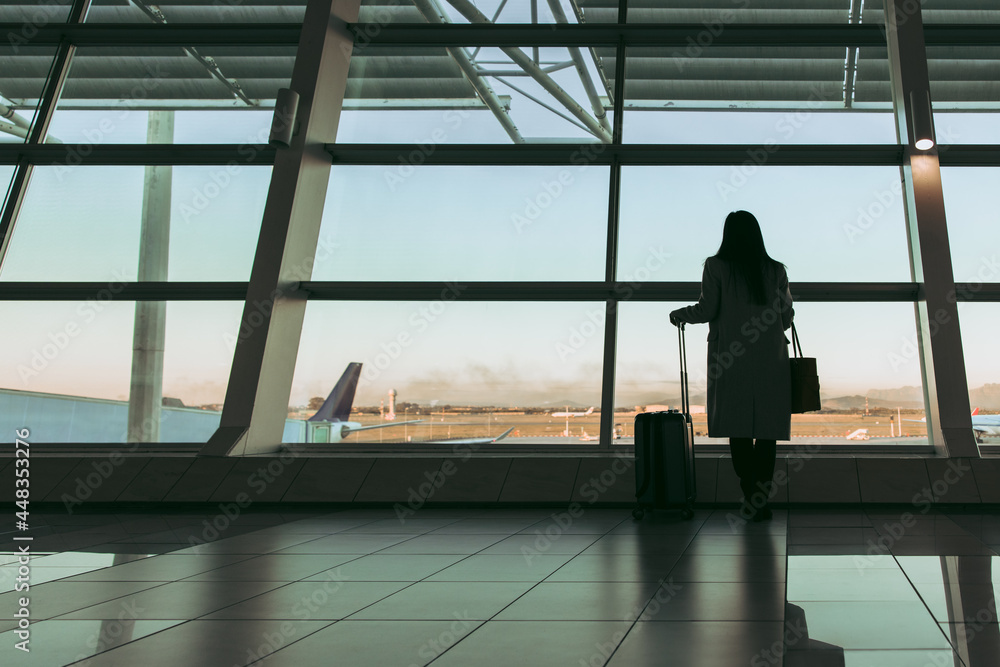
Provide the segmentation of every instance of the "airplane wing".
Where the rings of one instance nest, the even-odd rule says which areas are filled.
[[[347,429],[344,435],[345,435],[359,431],[376,429],[402,425],[419,423],[424,420],[410,420],[408,421],[394,422],[382,424],[352,428]]]
[[[464,438],[450,438],[438,440],[420,441],[413,444],[489,444],[498,442],[510,434],[515,429],[512,427],[498,436],[494,437]]]

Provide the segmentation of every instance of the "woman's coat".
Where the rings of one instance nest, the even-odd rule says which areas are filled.
[[[745,282],[734,274],[728,262],[711,256],[705,261],[701,295],[697,304],[675,311],[676,318],[687,323],[708,323],[707,407],[709,437],[735,437],[790,440],[790,376],[787,341],[784,332],[791,325],[793,310],[785,268],[779,265],[765,280],[766,304],[752,304]]]

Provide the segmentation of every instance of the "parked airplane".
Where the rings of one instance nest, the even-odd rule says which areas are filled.
[[[982,436],[1000,436],[1000,415],[980,415],[978,406],[971,413],[973,429],[976,437],[977,442],[982,442]],[[926,417],[919,420],[903,420],[906,421],[917,421],[926,423]]]
[[[306,441],[332,444],[340,442],[355,432],[419,423],[424,420],[394,421],[390,423],[371,425],[364,425],[359,422],[350,421],[349,418],[362,368],[362,364],[357,361],[348,364],[343,374],[317,412],[307,420],[309,433]],[[498,436],[466,438],[461,437],[436,440],[422,440],[414,444],[488,444],[497,442],[508,436],[514,429],[513,427]],[[328,435],[321,432],[328,429]]]
[[[587,411],[583,412],[570,412],[567,406],[567,411],[563,412],[557,412],[551,413],[551,417],[578,417],[587,416],[591,415],[594,411],[595,407],[590,407]]]

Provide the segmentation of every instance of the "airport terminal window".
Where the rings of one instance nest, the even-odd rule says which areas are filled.
[[[944,146],[951,144],[1000,144],[1000,130],[996,121],[996,113],[1000,108],[1000,96],[998,92],[995,72],[1000,64],[1000,46],[929,46],[927,50],[930,81],[930,94],[934,111],[935,131],[938,143]],[[994,13],[1000,16],[1000,7]]]
[[[0,189],[6,192],[9,186],[10,181],[14,171],[14,167],[0,165]]]
[[[898,167],[817,167],[763,166],[750,170],[737,166],[713,166],[705,167],[623,167],[618,280],[633,282],[658,281],[700,281],[704,259],[718,251],[725,217],[732,210],[752,210],[760,222],[769,254],[786,265],[792,282],[909,281],[910,275],[901,182]]]
[[[888,76],[887,53],[885,48],[811,47],[696,47],[692,49],[633,47],[627,50],[625,94],[624,141],[630,143],[705,144],[759,144],[770,152],[786,144],[894,143],[896,138]],[[597,49],[611,71],[615,53],[611,48]],[[768,154],[755,159],[749,156],[757,165],[767,162]]]
[[[453,438],[489,440],[507,432],[503,444],[596,444],[599,431],[605,306],[601,303],[452,302],[461,285],[446,286],[441,298],[430,302],[310,302],[307,307],[288,415],[301,423],[297,441],[338,442],[340,431],[307,432],[303,420],[313,416],[352,362],[362,363],[351,418],[366,426],[383,425],[387,427],[349,433],[345,444],[409,443],[416,445]]]
[[[601,166],[471,167],[452,166],[333,166],[313,273],[313,280],[419,281],[424,280],[603,280],[607,231],[609,168]]]
[[[294,47],[80,47],[75,54],[49,132],[49,140],[78,145],[83,152],[87,147],[118,143],[243,144],[248,147],[239,159],[252,160],[253,146],[267,143],[273,114],[273,105],[278,89],[289,85],[295,54]],[[147,122],[150,112],[157,112],[165,123],[155,132]]]
[[[977,438],[983,443],[998,444],[1000,433],[1000,364],[995,353],[996,341],[992,334],[1000,317],[1000,305],[993,303],[959,303],[959,312],[970,403],[974,413],[973,424],[977,431]]]
[[[331,301],[332,286],[320,286],[309,295],[283,441],[333,443],[345,432],[307,421],[345,373],[360,379],[349,420],[377,429],[352,429],[345,446],[428,443],[457,438],[478,442],[503,434],[506,445],[594,447],[628,443],[636,406],[676,405],[676,332],[665,320],[675,302],[611,302],[618,310],[615,368],[605,368],[605,302],[600,294],[583,301],[510,301],[527,282],[572,296],[603,281],[608,265],[639,299],[646,282],[667,290],[700,280],[702,260],[717,249],[726,212],[743,207],[759,215],[770,254],[787,264],[792,282],[823,282],[830,299],[848,283],[911,282],[899,168],[847,162],[850,166],[771,166],[782,145],[796,145],[809,164],[844,163],[837,144],[884,146],[897,144],[886,47],[762,45],[628,46],[623,115],[612,113],[620,46],[540,47],[451,47],[429,43],[388,44],[357,38],[336,143],[354,144],[332,168],[312,278],[316,281],[372,282],[364,301]],[[166,272],[145,280],[192,281],[208,294],[212,282],[249,280],[271,171],[265,166],[210,167],[191,145],[222,144],[246,157],[267,140],[276,90],[290,84],[296,45],[94,46],[87,37],[77,47],[47,137],[68,147],[68,161],[53,164],[42,146],[26,152],[34,168],[0,268],[2,282],[93,284],[108,289],[137,275],[144,193],[167,194],[170,224]],[[158,363],[134,350],[137,302],[4,301],[4,321],[29,322],[14,332],[0,380],[1,415],[58,414],[42,441],[116,443],[128,440],[128,406],[158,383],[162,390],[161,433],[146,440],[204,442],[220,419],[243,302],[195,301],[168,284],[166,301],[141,302],[165,317],[163,371],[142,372],[135,392],[130,383],[132,365]],[[795,307],[807,355],[818,357],[826,411],[793,418],[793,442],[924,444],[923,399],[912,302],[800,302]],[[932,46],[927,50],[939,144],[999,144],[993,71],[1000,45]],[[796,34],[801,24],[876,24],[882,21],[882,1],[636,2],[627,11],[627,22],[703,25],[708,36],[731,25],[768,24]],[[255,22],[262,29],[303,20],[305,3],[93,0],[87,23],[208,24],[225,39]],[[992,274],[994,193],[998,166],[943,170],[955,280],[1000,283]],[[24,142],[56,49],[27,44],[0,48],[0,144]],[[609,247],[609,197],[617,167],[576,161],[569,167],[509,163],[509,143],[609,146],[616,121],[624,130],[617,247]],[[619,0],[538,3],[477,0],[474,6],[495,24],[614,23],[619,19]],[[983,407],[995,381],[989,364],[993,303],[961,304],[970,398]],[[660,153],[655,144],[686,144],[694,157],[701,146],[746,145],[747,166],[637,166],[630,159],[675,161],[686,152]],[[973,0],[924,0],[925,22],[999,25],[997,11]],[[361,0],[360,21],[372,27],[429,21],[410,0]],[[103,149],[115,143],[140,152],[150,143],[173,143],[174,166],[130,166],[136,157]],[[41,10],[51,23],[66,19],[67,5],[0,5],[0,21],[30,21]],[[705,389],[705,328],[688,329],[696,406]],[[603,375],[614,372],[615,441],[599,443]],[[493,301],[452,301],[448,292],[472,281],[519,282],[517,287],[490,286]],[[468,144],[480,166],[427,165],[448,144]],[[399,282],[441,281],[441,300],[407,301]],[[442,0],[446,20],[461,25],[477,18]],[[414,144],[387,164],[377,145]],[[74,166],[73,151],[101,153],[98,165]],[[10,152],[0,178],[9,183],[21,153]],[[561,103],[553,81],[581,108]]]
[[[39,443],[205,442],[218,426],[221,405],[224,400],[242,308],[242,302],[142,302],[143,316],[164,322],[159,334],[154,331],[145,339],[136,339],[134,328],[137,302],[109,301],[119,284],[113,282],[86,302],[5,302],[2,307],[4,321],[19,323],[4,334],[9,353],[0,370],[0,418],[3,422],[3,442],[11,442],[16,428],[28,427]],[[162,395],[158,412],[137,399],[131,409],[137,426],[129,438],[130,398],[154,392],[158,384]],[[155,336],[162,335],[162,359],[156,360],[156,352],[132,352],[141,343],[155,348]],[[159,383],[156,378],[156,364],[163,364]]]
[[[166,275],[150,276],[148,280],[248,280],[271,172],[270,167],[184,166],[155,167],[151,176],[143,166],[73,166],[39,166],[34,170],[0,275],[1,281],[136,281],[140,256],[144,193],[159,193],[169,206],[150,206],[150,220],[169,223],[169,249],[158,245],[148,255],[162,261],[164,249],[169,257]]]
[[[410,142],[429,146],[457,143],[518,143],[574,139],[584,143],[611,143],[613,120],[610,102],[614,72],[590,56],[589,48],[473,47],[399,47],[355,45],[337,138],[338,142],[373,143]],[[560,101],[566,94],[578,103],[571,111]],[[574,65],[574,55],[586,66],[582,75]],[[470,80],[465,72],[473,69],[478,73]],[[528,61],[530,72],[520,68],[522,62]],[[423,160],[406,160],[419,165]]]
[[[55,50],[49,47],[39,47],[28,45],[11,46],[6,44],[0,47],[0,143],[23,143],[26,139],[37,108],[46,76],[51,66]],[[0,12],[11,8],[0,7]],[[0,14],[0,22],[11,19],[3,19]]]
[[[903,445],[927,444],[923,395],[912,303],[804,303],[795,304],[795,320],[805,355],[817,358],[823,411],[792,416],[792,444],[840,442]],[[634,415],[639,410],[678,408],[680,403],[679,367],[676,329],[669,324],[668,313],[684,303],[626,303],[620,305],[616,374],[616,419],[622,436],[616,443],[631,444]],[[708,373],[707,325],[689,325],[686,329],[690,387],[697,444],[727,444],[726,440],[708,438],[705,409]]]
[[[1000,230],[997,226],[997,211],[1000,207],[1000,194],[995,187],[1000,174],[999,167],[979,168],[942,168],[942,180],[954,276],[958,283],[1000,283]]]

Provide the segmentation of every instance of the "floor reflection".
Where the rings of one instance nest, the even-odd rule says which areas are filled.
[[[207,514],[130,514],[83,517],[56,516],[40,535],[32,564],[32,656],[27,663],[13,650],[16,619],[0,617],[0,664],[80,665],[259,665],[275,667],[338,664],[382,666],[498,664],[715,667],[997,667],[1000,663],[996,595],[1000,582],[1000,522],[988,514],[934,513],[908,517],[883,510],[776,510],[770,522],[746,523],[728,509],[700,509],[690,522],[664,511],[634,522],[628,509],[592,509],[553,530],[553,509],[426,509],[401,523],[391,509],[246,514],[247,523],[203,541]],[[9,545],[0,555],[0,572],[13,577],[18,565]],[[1,608],[13,608],[13,591],[0,593]]]

